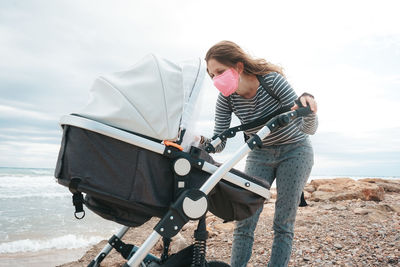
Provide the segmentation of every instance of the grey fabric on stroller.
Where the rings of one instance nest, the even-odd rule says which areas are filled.
[[[88,208],[106,219],[115,221],[124,225],[134,227],[139,226],[147,221],[153,216],[161,218],[166,212],[171,204],[176,198],[173,172],[171,159],[148,150],[93,132],[73,126],[64,126],[64,134],[55,175],[59,183],[69,187],[72,178],[79,179],[78,191],[86,193],[85,204]],[[236,220],[241,220],[250,216],[264,203],[264,198],[256,194],[225,181],[221,181],[209,194],[209,210],[217,216],[227,221]],[[186,178],[187,182],[187,188],[199,188],[211,174],[194,168]],[[264,187],[269,188],[268,184],[259,179],[244,174],[235,169],[234,173]],[[211,157],[203,150],[201,158],[210,163],[215,164]]]

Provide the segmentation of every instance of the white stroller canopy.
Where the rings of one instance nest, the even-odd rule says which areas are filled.
[[[91,89],[89,102],[78,115],[119,128],[141,134],[161,140],[176,140],[181,126],[185,128],[189,120],[195,103],[204,78],[205,70],[204,62],[199,58],[178,63],[174,63],[151,54],[145,57],[129,70],[102,76],[96,79]]]

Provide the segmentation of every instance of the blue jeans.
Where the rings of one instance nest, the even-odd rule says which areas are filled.
[[[277,198],[275,204],[275,212],[273,224],[274,236],[270,260],[268,266],[273,267],[287,266],[290,258],[294,233],[294,225],[301,194],[310,174],[313,164],[313,151],[310,140],[308,139],[292,144],[265,147],[251,151],[248,155],[245,169],[245,173],[265,179],[271,184],[276,178]],[[255,214],[245,220],[237,221],[233,236],[233,240],[231,262],[231,267],[245,267],[251,256],[254,239],[254,233],[262,208],[260,208]]]

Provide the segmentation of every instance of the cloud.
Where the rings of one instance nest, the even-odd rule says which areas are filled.
[[[345,175],[378,175],[395,176],[400,174],[400,128],[393,128],[391,129],[382,129],[369,132],[364,137],[354,136],[338,133],[319,133],[311,137],[315,153],[315,163],[313,171],[314,175],[338,174]]]
[[[35,143],[30,141],[26,142],[20,140],[16,141],[12,141],[0,142],[0,160],[1,166],[23,167],[26,168],[39,168],[43,167],[48,168],[55,168],[59,146],[59,144]]]
[[[14,107],[2,105],[0,105],[0,118],[25,118],[37,120],[42,120],[46,121],[55,119],[53,117],[47,114],[35,111],[23,109],[19,109]]]
[[[34,132],[38,132],[53,131],[57,128],[58,116],[35,110],[24,108],[14,107],[0,104],[0,132],[2,136],[9,134],[14,138],[16,133],[23,134],[34,131]]]
[[[90,88],[95,78],[102,74],[127,69],[147,53],[155,53],[173,60],[181,60],[193,57],[203,57],[209,47],[220,40],[226,39],[235,41],[251,54],[282,65],[292,86],[299,94],[305,91],[313,93],[318,101],[320,126],[316,136],[312,137],[316,152],[316,170],[334,172],[342,167],[344,171],[377,170],[400,174],[396,166],[400,149],[398,140],[400,125],[397,115],[397,107],[400,100],[399,83],[400,32],[397,1],[338,1],[330,3],[318,1],[255,1],[246,6],[240,1],[201,1],[121,1],[117,3],[105,1],[34,1],[34,2],[4,1],[0,4],[0,37],[0,147],[1,151],[0,166],[29,164],[33,167],[52,166],[57,154],[56,143],[60,141],[59,117],[79,110],[87,102]],[[211,136],[217,92],[207,77],[208,94],[204,98],[198,126],[200,133]],[[242,139],[239,135],[226,150],[226,155],[235,152]],[[236,118],[231,125],[239,124]]]
[[[351,157],[352,158],[344,157],[340,157],[334,158],[330,157],[326,158],[320,155],[315,155],[314,166],[311,175],[314,176],[362,176],[371,177],[376,176],[380,177],[384,176],[391,177],[399,177],[400,168],[398,160],[391,158],[387,161],[387,153],[382,155],[386,157],[382,159],[379,158],[380,154],[375,154],[376,159],[362,159]]]

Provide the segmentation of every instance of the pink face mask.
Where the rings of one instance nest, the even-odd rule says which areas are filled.
[[[226,97],[232,94],[237,90],[239,81],[239,75],[237,71],[233,68],[229,68],[219,75],[214,77],[213,80],[215,87]]]

